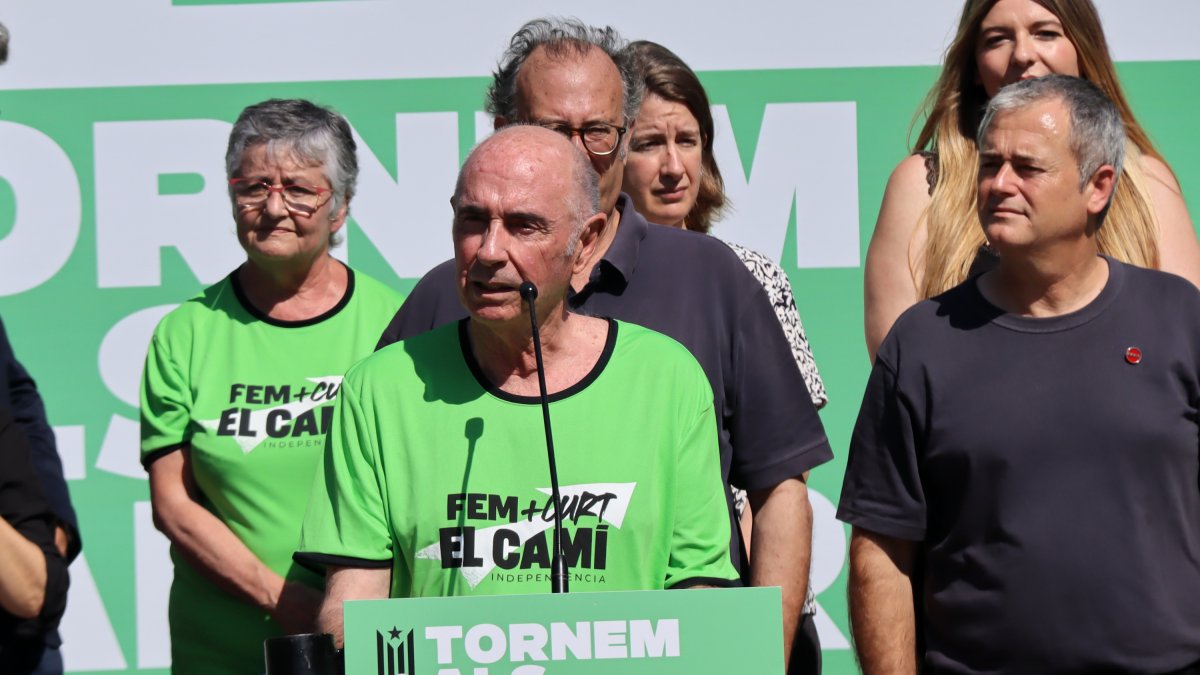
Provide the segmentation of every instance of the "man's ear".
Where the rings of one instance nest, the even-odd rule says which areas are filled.
[[[1115,168],[1111,165],[1106,164],[1099,167],[1092,175],[1084,187],[1084,191],[1088,194],[1087,207],[1089,215],[1095,216],[1103,213],[1109,204],[1116,186],[1117,176]]]
[[[573,274],[578,274],[589,267],[596,252],[596,247],[600,239],[600,235],[607,225],[608,215],[601,212],[594,215],[586,221],[580,233],[576,249],[576,256],[573,266]]]

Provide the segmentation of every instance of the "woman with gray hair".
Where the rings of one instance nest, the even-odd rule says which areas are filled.
[[[141,394],[142,460],[149,473],[154,523],[171,541],[175,573],[169,602],[173,673],[240,674],[263,671],[263,640],[274,635],[311,632],[321,597],[323,579],[291,562],[307,500],[344,371],[372,350],[387,321],[400,306],[400,297],[374,280],[358,274],[329,254],[347,217],[357,175],[356,147],[347,121],[332,110],[301,100],[270,100],[244,109],[233,127],[225,160],[237,237],[248,259],[228,276],[168,314],[155,330],[147,357]]]

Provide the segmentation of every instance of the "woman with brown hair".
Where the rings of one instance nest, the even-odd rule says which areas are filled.
[[[1117,78],[1097,12],[1091,0],[966,0],[957,33],[947,51],[941,75],[925,100],[925,121],[915,145],[917,151],[899,164],[889,180],[866,258],[865,298],[866,340],[871,359],[897,317],[918,300],[936,295],[995,264],[976,215],[976,177],[978,157],[975,135],[984,104],[1003,86],[1018,80],[1054,73],[1083,77],[1098,85],[1120,109],[1128,137],[1126,167],[1098,240],[1102,253],[1132,264],[1173,272],[1200,286],[1200,249],[1177,179],[1134,116]]]
[[[714,125],[706,92],[693,70],[669,49],[653,42],[637,41],[627,47],[645,83],[645,96],[631,135],[622,184],[637,209],[650,222],[707,234],[727,205],[724,184],[713,153]],[[763,286],[790,343],[794,360],[803,376],[814,406],[820,409],[828,400],[799,317],[788,277],[776,262],[760,253],[726,242]],[[791,650],[788,673],[820,673],[821,654],[814,622],[815,604],[810,584]],[[751,514],[745,491],[734,489],[735,505],[746,550],[753,556]]]
[[[692,69],[668,48],[650,41],[635,41],[628,46],[645,81],[645,96],[636,122],[632,129],[622,188],[630,195],[638,212],[651,222],[707,234],[727,207],[723,181],[713,153],[714,124],[706,92]],[[802,373],[814,404],[819,410],[828,399],[800,320],[788,278],[778,264],[760,253],[726,242],[765,288],[792,347],[793,356]]]

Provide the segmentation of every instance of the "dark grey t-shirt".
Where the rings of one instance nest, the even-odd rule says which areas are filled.
[[[687,347],[705,371],[715,395],[723,478],[747,490],[770,487],[832,459],[832,452],[802,376],[793,359],[790,347],[763,287],[726,244],[705,235],[647,223],[623,193],[619,205],[622,215],[616,237],[585,286],[567,300],[572,311],[635,323],[667,335]],[[466,316],[457,296],[453,261],[445,262],[427,273],[413,290],[381,338],[379,348]],[[741,561],[739,534],[735,525],[731,547],[733,561]],[[597,420],[601,423],[620,423],[616,420]]]
[[[926,664],[940,671],[963,673],[1038,673],[1167,672],[1200,660],[1200,293],[1182,278],[1109,261],[1110,281],[1096,299],[1078,312],[1044,320],[1007,315],[981,297],[974,279],[905,312],[881,346],[854,431],[838,518],[867,530],[918,543],[924,558],[922,627]]]

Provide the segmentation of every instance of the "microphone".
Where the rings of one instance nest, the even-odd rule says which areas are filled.
[[[555,594],[568,592],[568,571],[562,551],[562,527],[561,500],[556,465],[543,360],[534,300],[538,294],[537,287],[527,279],[519,286],[519,293],[528,305],[531,325],[546,440],[552,495],[554,506],[553,514],[554,518],[551,566],[551,592]]]

